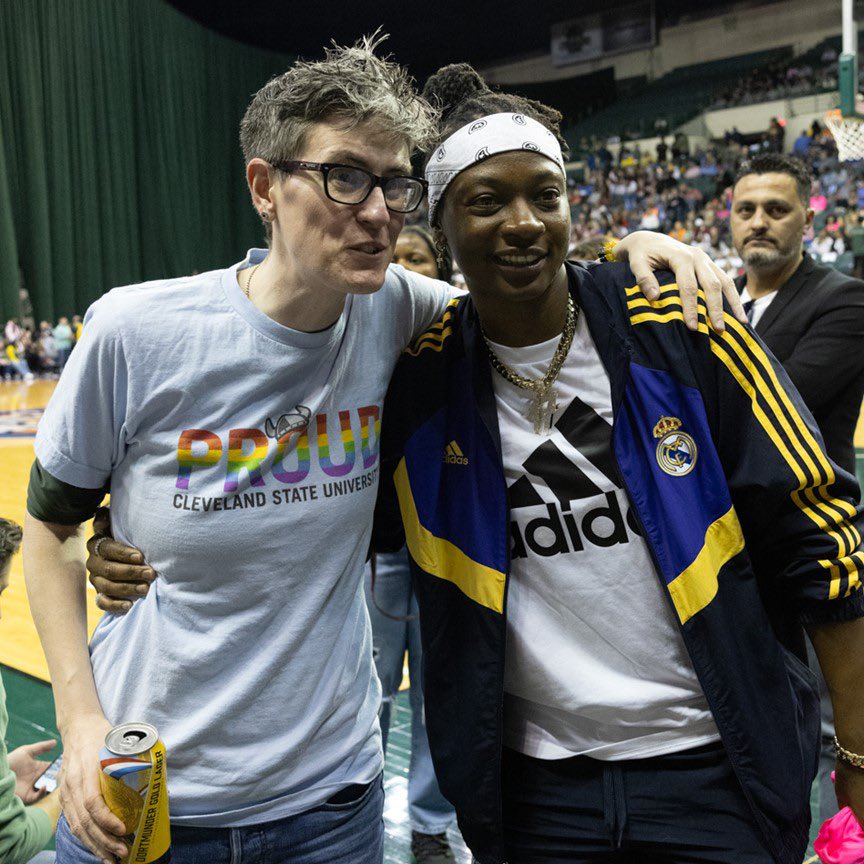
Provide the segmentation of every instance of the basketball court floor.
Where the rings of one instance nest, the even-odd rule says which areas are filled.
[[[46,664],[31,616],[25,590],[21,558],[19,554],[13,561],[9,587],[3,596],[0,653],[10,719],[7,737],[9,749],[37,740],[58,738]],[[0,382],[0,463],[5,480],[0,487],[0,514],[23,524],[29,471],[34,458],[33,441],[40,416],[56,385],[54,380],[37,380],[28,384],[21,382]],[[386,831],[385,864],[403,864],[410,861],[410,826],[408,821],[407,777],[410,754],[410,716],[407,693],[403,692],[397,701],[389,739],[385,779],[385,819]],[[864,481],[864,415],[862,411],[855,437],[859,480]],[[459,864],[467,864],[472,860],[456,829],[451,829],[451,842]],[[88,583],[88,622],[91,633],[101,614],[94,602],[95,593]],[[807,858],[807,864],[817,859]]]

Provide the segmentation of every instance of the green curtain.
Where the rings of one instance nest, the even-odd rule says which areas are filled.
[[[207,30],[159,0],[0,0],[0,318],[17,317],[19,272],[30,294],[37,320],[82,313],[98,296],[117,285],[211,269],[238,260],[249,246],[262,244],[262,231],[248,199],[237,127],[252,94],[271,77],[285,70],[294,57],[253,49]]]

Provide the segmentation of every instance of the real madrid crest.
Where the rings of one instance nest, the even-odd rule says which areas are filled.
[[[661,416],[653,431],[654,437],[660,439],[657,446],[656,453],[657,462],[664,472],[673,476],[683,476],[689,473],[693,468],[697,459],[697,448],[695,442],[691,436],[680,430],[682,423],[679,418]]]

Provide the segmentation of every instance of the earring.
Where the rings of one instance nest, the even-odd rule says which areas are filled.
[[[436,260],[439,270],[441,270],[446,266],[447,244],[443,234],[437,234],[435,237],[434,242],[436,254]]]
[[[263,210],[259,212],[260,219],[266,223],[271,221],[270,215],[267,211]]]

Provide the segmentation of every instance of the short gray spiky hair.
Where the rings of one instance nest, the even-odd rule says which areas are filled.
[[[434,134],[436,114],[417,93],[413,81],[405,69],[386,57],[379,57],[373,52],[388,37],[379,31],[371,36],[364,37],[351,47],[335,45],[325,51],[325,59],[312,62],[297,60],[288,71],[272,79],[257,92],[248,107],[240,126],[240,141],[246,163],[257,157],[270,162],[296,160],[313,123],[331,120],[344,120],[348,127],[369,121],[378,124],[396,138],[405,138],[411,152],[426,147]]]

